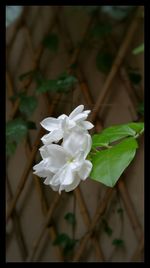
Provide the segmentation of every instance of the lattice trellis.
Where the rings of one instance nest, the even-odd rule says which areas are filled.
[[[48,71],[44,47],[41,45],[41,41],[45,35],[55,29],[58,33],[63,41],[63,49],[65,50],[67,62],[66,64],[68,73],[74,72],[71,67],[74,63],[78,63],[75,73],[79,82],[78,86],[68,96],[59,93],[51,95],[47,94],[42,94],[43,102],[47,108],[47,112],[45,112],[44,117],[56,114],[55,110],[58,108],[63,111],[62,105],[69,103],[78,104],[76,97],[76,90],[87,107],[92,110],[90,120],[95,123],[95,130],[99,131],[103,129],[102,114],[106,108],[101,108],[106,99],[111,98],[111,89],[114,78],[118,77],[122,82],[132,105],[132,113],[135,117],[138,100],[137,96],[133,91],[124,67],[123,66],[123,61],[127,53],[128,48],[137,29],[140,21],[139,14],[141,7],[137,9],[130,25],[126,25],[126,33],[117,52],[111,71],[105,79],[98,96],[94,102],[88,80],[81,61],[82,45],[75,47],[65,17],[64,7],[32,7],[35,13],[33,21],[27,19],[31,11],[31,7],[26,7],[21,17],[15,24],[14,28],[10,29],[13,33],[7,43],[7,69],[6,73],[7,87],[7,93],[10,98],[16,92],[24,88],[30,93],[34,87],[34,83],[31,78],[18,84],[17,79],[17,73],[21,64],[23,56],[23,51],[26,50],[30,58],[30,70],[40,68],[46,72],[44,73],[52,72],[52,65]],[[22,175],[16,184],[13,190],[10,181],[10,175],[8,170],[7,183],[9,195],[7,214],[7,224],[10,225],[10,218],[13,222],[13,233],[16,233],[18,244],[22,257],[22,261],[35,261],[39,259],[39,252],[44,247],[43,236],[46,241],[48,235],[49,241],[53,241],[56,237],[59,231],[56,216],[58,208],[65,198],[69,201],[71,195],[64,193],[60,195],[54,192],[50,189],[46,190],[51,196],[51,203],[47,198],[47,193],[45,193],[45,188],[41,183],[39,178],[32,174],[32,168],[37,158],[37,152],[40,145],[40,139],[44,133],[43,129],[39,129],[36,134],[29,133],[27,138],[24,143],[26,155],[26,159],[24,169],[20,171]],[[144,237],[141,225],[125,182],[125,178],[128,174],[123,175],[114,189],[110,189],[98,186],[101,192],[101,196],[96,206],[92,219],[89,213],[88,204],[85,200],[85,196],[83,191],[84,187],[79,186],[73,193],[74,202],[78,207],[85,226],[84,232],[79,242],[75,248],[72,256],[67,260],[74,261],[87,260],[87,256],[83,256],[91,247],[95,254],[92,260],[97,261],[109,261],[109,258],[103,248],[103,242],[100,237],[101,230],[99,227],[102,219],[109,207],[116,193],[119,193],[127,214],[132,228],[137,240],[137,247],[131,251],[132,253],[126,261],[142,261],[142,256],[144,245]],[[41,207],[44,217],[39,232],[35,238],[31,247],[27,248],[23,231],[22,224],[20,224],[21,212],[19,205],[21,197],[30,178],[35,182],[35,187],[40,201]],[[13,49],[17,39],[21,41],[21,35],[24,35],[24,43],[19,45],[22,47],[17,65],[12,68],[9,62],[13,56]],[[82,37],[82,41],[86,40],[88,34],[96,18],[92,16],[88,18],[85,31]],[[11,108],[11,112],[9,119],[15,118],[17,114],[20,102],[16,101]],[[57,255],[57,261],[66,261],[59,246],[53,247]],[[38,35],[38,26],[42,22],[44,26],[41,30],[41,40],[36,42],[33,35]],[[114,37],[110,37],[113,49],[116,50],[116,44],[112,41]],[[26,198],[28,198],[28,193],[26,190]],[[49,255],[49,261],[53,260]],[[51,60],[55,56],[50,56]],[[71,102],[68,97],[72,98]],[[60,60],[62,55],[61,51]]]

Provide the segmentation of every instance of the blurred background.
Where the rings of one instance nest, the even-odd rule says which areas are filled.
[[[139,140],[139,146],[135,159],[121,177],[118,184],[111,190],[98,182],[88,179],[80,184],[73,192],[58,194],[49,187],[43,184],[42,179],[33,175],[32,167],[41,160],[38,149],[41,145],[40,139],[45,132],[40,127],[40,121],[49,116],[57,117],[63,113],[68,114],[78,105],[83,104],[95,114],[95,133],[115,124],[143,121],[144,107],[144,30],[144,11],[143,6],[27,6],[6,6],[6,147],[7,161],[6,194],[6,211],[7,215],[6,232],[6,262],[75,262],[141,262],[145,259],[143,255],[144,245],[144,144],[143,135]],[[98,111],[95,107],[98,98],[102,98]]]

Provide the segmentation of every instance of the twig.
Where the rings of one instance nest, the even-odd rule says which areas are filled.
[[[83,198],[83,196],[79,187],[75,189],[75,192],[74,190],[77,200],[77,201],[79,205],[82,216],[86,226],[89,228],[90,226],[90,222],[91,222],[89,214],[87,210],[85,202]],[[100,245],[97,240],[96,237],[93,236],[92,239],[92,241],[96,251],[97,259],[100,261],[104,261],[105,259],[104,260],[104,255],[101,248],[100,249]]]
[[[15,209],[12,215],[13,225],[15,231],[16,237],[19,247],[22,257],[22,258],[24,261],[27,255],[27,249],[24,238],[20,223],[18,217],[16,210]],[[13,197],[11,187],[8,179],[8,175],[7,177],[6,182],[7,183],[7,187],[8,191],[9,199],[13,199],[11,198]]]
[[[18,185],[15,193],[9,208],[8,211],[6,218],[6,222],[7,222],[13,211],[15,207],[17,201],[24,187],[26,181],[28,177],[28,175],[31,169],[32,165],[33,162],[37,151],[40,143],[40,139],[44,133],[44,132],[43,128],[40,128],[33,146],[32,151],[28,160],[22,176]],[[59,94],[57,94],[55,99],[54,99],[50,108],[49,115],[51,115],[53,113],[55,106],[60,99],[61,95]]]
[[[129,194],[125,185],[125,183],[121,178],[118,182],[118,187],[122,198],[124,202],[125,207],[127,212],[134,231],[138,240],[140,241],[141,240],[141,236],[143,236],[143,232],[141,226],[139,222],[136,214],[131,200]]]
[[[109,74],[98,97],[95,106],[94,104],[93,112],[91,115],[90,119],[94,122],[100,110],[101,105],[104,101],[107,95],[114,78],[124,58],[131,41],[132,41],[133,36],[138,26],[139,18],[139,14],[141,9],[142,8],[138,7],[134,18],[132,22],[122,43],[119,50]]]
[[[87,244],[87,242],[92,235],[95,228],[95,227],[100,219],[101,217],[104,213],[107,207],[107,205],[111,197],[114,190],[113,189],[109,189],[107,190],[106,191],[103,199],[98,205],[97,210],[93,219],[91,223],[87,233],[85,234],[81,240],[80,244],[73,258],[73,260],[74,262],[79,261],[80,258]]]
[[[40,202],[43,213],[43,215],[46,215],[48,211],[48,206],[46,198],[44,195],[40,182],[39,178],[34,174],[33,173],[33,178],[35,183],[37,192],[39,197]],[[52,226],[48,227],[49,234],[51,239],[54,240],[57,236],[56,230],[55,229],[53,224]],[[57,254],[58,256],[60,261],[64,261],[64,259],[62,253],[62,252],[59,246],[57,246],[56,249],[57,250]],[[28,158],[31,152],[31,145],[29,140],[28,138],[26,143],[27,153]]]
[[[52,215],[57,206],[60,199],[60,195],[58,194],[56,194],[54,199],[47,213],[45,221],[41,229],[41,231],[38,237],[33,246],[32,250],[31,250],[29,255],[26,261],[27,261],[27,262],[32,260],[36,252],[36,250],[37,250],[41,240],[44,234],[44,233],[50,222],[52,217]]]
[[[141,260],[141,256],[143,252],[144,248],[144,238],[143,235],[139,243],[138,242],[138,246],[131,259],[132,262],[133,260],[133,262]]]

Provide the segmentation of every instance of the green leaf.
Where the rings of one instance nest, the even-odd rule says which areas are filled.
[[[98,52],[96,59],[96,65],[99,71],[101,71],[103,73],[107,74],[110,70],[112,66],[113,62],[113,57],[110,53],[106,52],[100,52],[102,51]]]
[[[53,92],[68,92],[68,91],[73,85],[77,80],[74,76],[64,73],[59,76],[58,79],[44,80],[41,84],[36,90],[38,93],[42,93],[50,91]]]
[[[111,143],[113,142],[129,136],[134,136],[144,130],[144,123],[142,122],[138,123],[132,123],[117,125],[104,129],[101,133],[93,135],[92,138],[92,148],[100,147],[102,146],[106,146],[106,147]]]
[[[119,247],[125,246],[124,245],[124,241],[121,239],[114,239],[112,242],[113,245]]]
[[[100,151],[93,155],[92,156],[92,162],[93,166],[92,171],[90,175],[91,179],[98,181],[109,187],[114,187],[114,186],[124,171],[133,159],[135,155],[136,149],[139,146],[134,138],[128,138],[113,147],[112,148]]]
[[[58,234],[58,235],[55,240],[54,239],[53,245],[58,245],[62,246],[64,250],[64,254],[66,255],[67,254],[73,249],[76,244],[78,240],[74,239],[72,239],[65,233],[60,233],[62,234]]]
[[[50,91],[55,91],[53,92],[57,91],[57,81],[55,80],[44,80],[39,87],[36,88],[36,91],[39,93],[44,93]]]
[[[27,125],[28,129],[37,129],[35,122],[31,121],[27,121]]]
[[[32,115],[32,114],[36,108],[38,104],[37,100],[35,96],[22,96],[20,100],[19,108],[20,112],[24,114],[28,117]]]
[[[107,24],[98,24],[92,29],[91,33],[93,37],[97,37],[97,38],[106,36],[111,33],[112,29],[112,26],[110,24],[106,23]]]
[[[9,121],[6,123],[6,140],[11,141],[12,143],[12,141],[17,143],[23,139],[27,133],[27,131],[28,131],[26,122],[25,122],[20,118],[16,118],[16,119]]]
[[[66,245],[66,244],[68,241],[69,239],[70,241],[70,237],[65,233],[60,233],[62,234],[58,234],[58,235],[55,240],[54,239],[53,245]]]
[[[43,43],[44,46],[53,51],[57,51],[59,43],[59,40],[57,35],[53,33],[52,33],[48,35],[44,38]]]
[[[110,227],[105,219],[102,219],[102,221],[105,233],[109,236],[111,236],[113,232],[112,228],[110,228]]]
[[[142,115],[144,115],[144,103],[140,103],[138,107],[137,112]]]
[[[75,246],[78,241],[79,240],[73,239],[69,239],[67,243],[64,248],[64,255],[68,255],[66,254],[71,253],[69,252],[73,250]]]
[[[64,73],[58,78],[57,85],[59,91],[64,91],[62,90],[68,91],[77,81],[76,77],[72,75],[68,75],[66,72]]]
[[[144,52],[144,43],[143,43],[137,47],[133,49],[132,53],[135,55],[139,54],[140,53]]]
[[[118,214],[122,215],[123,213],[123,209],[122,208],[118,208],[117,211]]]
[[[68,221],[69,224],[74,225],[76,224],[75,214],[70,212],[66,214],[64,218]]]
[[[141,82],[142,78],[142,76],[138,73],[134,72],[130,72],[128,73],[130,81],[135,85],[137,85]]]
[[[7,140],[6,143],[6,156],[10,156],[14,154],[16,149],[16,145],[17,147],[16,143],[12,142]]]

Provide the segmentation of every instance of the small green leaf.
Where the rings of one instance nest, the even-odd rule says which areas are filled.
[[[102,146],[106,146],[106,147],[111,143],[113,142],[129,136],[133,136],[134,137],[137,133],[141,133],[144,129],[144,123],[142,122],[137,123],[131,122],[132,123],[117,125],[115,125],[111,127],[104,129],[101,133],[93,135],[92,138],[92,148],[100,147]]]
[[[76,224],[75,214],[74,214],[70,212],[66,214],[64,218],[67,220],[69,224],[74,225]]]
[[[144,43],[143,43],[137,47],[133,49],[132,53],[135,55],[139,54],[140,53],[144,52]]]
[[[130,72],[128,73],[130,81],[135,85],[137,85],[141,82],[142,78],[142,77],[139,73],[135,72]]]
[[[15,153],[16,147],[17,146],[16,143],[12,142],[7,140],[6,143],[6,155],[9,156],[13,155]]]
[[[27,126],[26,122],[25,122],[20,118],[16,118],[16,119],[9,121],[6,123],[6,140],[15,142],[17,143],[24,138],[27,133]]]
[[[140,103],[138,107],[137,112],[142,115],[144,115],[144,103]]]
[[[110,24],[106,23],[107,24],[98,24],[92,29],[91,33],[93,37],[97,37],[97,38],[106,36],[111,33],[112,29],[112,26]]]
[[[20,112],[24,114],[28,117],[32,115],[32,114],[36,108],[38,104],[37,100],[35,96],[23,96],[22,98],[21,96],[19,107]]]
[[[123,209],[122,208],[118,208],[117,211],[118,214],[122,215],[123,213]]]
[[[109,187],[114,187],[114,186],[124,171],[133,159],[135,155],[136,149],[139,146],[134,138],[128,138],[113,147],[112,148],[100,151],[93,155],[91,155],[92,159],[92,162],[93,166],[92,171],[90,175],[91,179],[98,181]]]
[[[61,74],[57,79],[45,80],[43,80],[43,81],[39,87],[35,90],[39,93],[42,93],[50,91],[55,92],[68,92],[68,91],[73,85],[77,80],[74,76],[63,73],[65,74]]]
[[[27,125],[28,129],[37,129],[35,122],[31,121],[27,121]]]
[[[53,92],[57,91],[57,81],[55,80],[44,80],[39,87],[36,88],[36,90],[38,93],[42,93],[50,91],[55,91]]]
[[[60,233],[62,234],[58,234],[58,235],[55,240],[54,239],[53,245],[59,245],[63,247],[64,253],[65,255],[69,253],[72,249],[73,251],[73,249],[76,244],[78,240],[74,239],[72,239],[65,233]]]
[[[59,234],[58,235],[55,240],[54,239],[53,245],[66,245],[66,244],[70,238],[69,237],[67,234],[63,233]]]
[[[102,51],[98,52],[96,59],[96,65],[99,71],[101,71],[103,73],[107,74],[110,70],[112,66],[113,62],[113,57],[110,53],[106,52],[100,52]]]
[[[68,75],[66,72],[64,73],[58,78],[57,85],[59,91],[63,91],[63,90],[67,92],[77,81],[76,77],[72,75]]]
[[[109,236],[111,236],[113,232],[112,228],[110,228],[110,227],[105,219],[102,219],[102,221],[105,233]]]
[[[67,243],[64,248],[64,255],[66,255],[70,253],[70,251],[72,251],[73,250],[75,246],[78,241],[79,240],[73,239],[69,239]]]
[[[119,247],[125,246],[124,245],[124,241],[121,239],[114,239],[112,242],[113,245]]]
[[[52,33],[48,35],[44,38],[43,43],[44,46],[53,51],[57,51],[59,43],[59,40],[57,35],[53,33]]]

